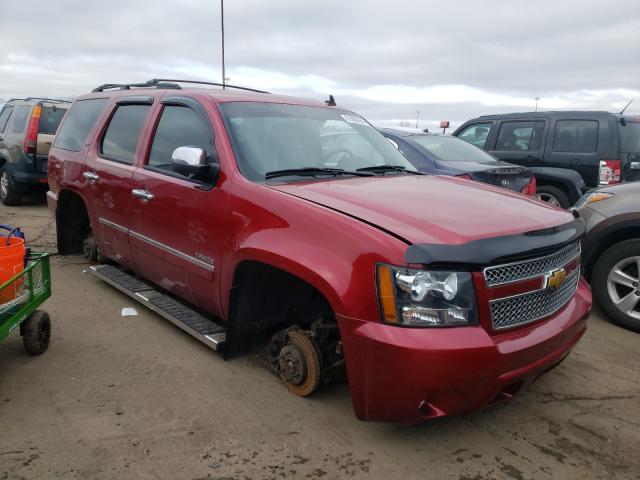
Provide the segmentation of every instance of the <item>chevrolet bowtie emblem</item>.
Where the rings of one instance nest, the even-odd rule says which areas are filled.
[[[551,288],[556,289],[560,287],[565,281],[567,277],[567,274],[563,268],[556,270],[551,272],[545,275],[545,283],[544,288]]]

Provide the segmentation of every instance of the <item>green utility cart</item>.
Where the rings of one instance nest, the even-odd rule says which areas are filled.
[[[51,327],[49,316],[45,311],[36,309],[51,295],[51,283],[49,253],[29,253],[26,267],[22,272],[0,285],[0,298],[11,300],[0,303],[0,343],[19,326],[25,350],[32,355],[38,355],[44,353],[47,349],[50,341]],[[2,294],[10,291],[11,295],[2,295]]]

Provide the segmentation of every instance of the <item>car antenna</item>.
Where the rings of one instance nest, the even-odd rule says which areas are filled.
[[[631,99],[627,104],[620,112],[619,114],[622,115],[634,100],[635,99]]]
[[[329,95],[329,99],[327,100],[325,100],[326,105],[329,106],[336,106],[336,103],[333,95]]]

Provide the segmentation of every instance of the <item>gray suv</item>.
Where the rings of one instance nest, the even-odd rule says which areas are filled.
[[[47,191],[47,157],[58,127],[70,105],[68,101],[29,97],[24,99],[12,99],[6,102],[0,112],[0,201],[6,205],[17,205],[21,202],[23,194],[33,190]]]

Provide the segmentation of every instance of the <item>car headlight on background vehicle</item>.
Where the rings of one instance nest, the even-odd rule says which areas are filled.
[[[430,327],[463,326],[477,323],[475,296],[470,272],[425,270],[379,264],[377,268],[377,280],[378,294],[383,320],[387,323],[416,327]]]
[[[579,200],[576,204],[575,208],[577,208],[585,205],[602,201],[610,198],[614,196],[614,194],[605,192],[591,192],[593,193],[588,193],[584,195]]]

